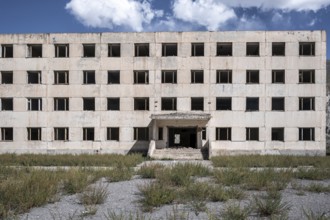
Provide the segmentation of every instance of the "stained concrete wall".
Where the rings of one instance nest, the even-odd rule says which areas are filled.
[[[161,110],[161,97],[177,97],[177,112],[191,112],[190,97],[204,97],[204,112],[210,113],[212,117],[207,124],[207,140],[211,146],[212,154],[239,152],[313,154],[325,154],[326,84],[326,33],[322,31],[252,31],[248,32],[166,32],[144,33],[97,33],[75,34],[18,34],[0,35],[0,44],[14,44],[14,58],[0,58],[0,71],[14,71],[13,85],[0,84],[0,97],[14,97],[14,111],[0,111],[0,127],[14,127],[14,140],[10,142],[0,141],[0,152],[94,152],[126,153],[133,150],[148,149],[148,141],[137,142],[133,140],[133,127],[142,127],[151,126],[150,114],[171,113]],[[233,42],[233,56],[223,57],[216,57],[216,42]],[[315,84],[299,84],[299,69],[315,69]],[[70,111],[62,112],[54,111],[53,97],[70,97]],[[229,69],[233,71],[232,84],[216,84],[216,70]],[[298,127],[315,127],[315,141],[298,141]],[[137,85],[133,83],[133,70],[149,70],[149,85]],[[315,97],[315,111],[299,111],[298,97]],[[232,141],[216,141],[215,132],[216,127],[232,127]],[[44,110],[36,112],[27,111],[27,97],[42,97]],[[315,56],[299,56],[299,42],[315,42]],[[150,57],[134,57],[134,43],[150,43]],[[178,57],[162,57],[162,43],[178,43]],[[161,70],[177,70],[177,84],[161,84]],[[134,97],[150,97],[150,111],[134,111]],[[216,111],[216,97],[232,97],[232,111]],[[54,85],[54,74],[55,70],[68,70],[70,85]],[[27,58],[27,44],[42,44],[43,58]],[[70,58],[55,58],[54,44],[70,44]],[[54,141],[53,127],[69,127],[69,141]],[[260,42],[260,57],[246,57],[246,42]],[[245,97],[259,97],[259,112],[245,112]],[[27,127],[42,127],[42,141],[27,141]],[[271,97],[285,97],[285,112],[271,111]],[[285,127],[285,142],[271,141],[271,127]],[[285,69],[285,84],[272,84],[271,73],[272,69]],[[37,70],[42,72],[42,84],[27,84],[27,71]],[[246,83],[246,70],[260,70],[260,83],[251,85]],[[96,111],[82,111],[82,97],[96,97]],[[120,141],[106,141],[106,127],[120,127]],[[83,70],[96,70],[96,85],[83,85]],[[121,81],[119,85],[107,84],[107,74],[108,70],[120,70]],[[194,41],[204,43],[204,57],[191,57],[191,45]],[[121,43],[121,58],[107,57],[109,43]],[[204,70],[204,84],[191,84],[190,74],[191,70]],[[107,97],[120,97],[120,111],[106,111]],[[259,141],[246,141],[245,127],[259,127]],[[285,56],[279,57],[272,56],[272,42],[285,42]],[[95,127],[95,141],[82,141],[82,127]],[[83,44],[96,44],[95,58],[83,58]]]

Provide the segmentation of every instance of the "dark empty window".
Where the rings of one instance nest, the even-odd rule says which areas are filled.
[[[40,141],[41,139],[41,128],[27,128],[27,133],[29,142],[30,141]]]
[[[137,84],[148,84],[149,82],[149,72],[147,71],[135,71],[133,72],[134,76],[134,83]]]
[[[258,84],[259,82],[259,70],[247,70],[246,73],[246,83],[249,84]]]
[[[94,111],[95,109],[95,98],[83,98],[83,110],[86,111]]]
[[[94,136],[95,136],[94,132],[94,128],[87,127],[89,128],[83,128],[83,141],[94,141]]]
[[[149,110],[149,98],[145,97],[141,98],[134,98],[134,110]]]
[[[315,83],[315,70],[299,70],[299,83]]]
[[[246,100],[246,111],[259,111],[259,98],[255,97],[247,97]]]
[[[232,71],[230,70],[217,70],[216,75],[216,83],[224,83],[224,84],[228,83],[232,83]]]
[[[56,44],[55,47],[55,57],[69,57],[69,44]]]
[[[272,128],[272,141],[284,141],[284,128]]]
[[[95,44],[83,44],[83,57],[95,57]]]
[[[1,74],[1,81],[0,83],[3,84],[13,84],[13,72],[9,71],[2,71]]]
[[[121,53],[120,44],[108,44],[108,57],[120,57],[121,55]]]
[[[230,97],[217,97],[216,100],[216,110],[231,110],[232,108],[232,98]]]
[[[3,44],[5,45],[1,45],[1,57],[4,58],[13,58],[13,45],[11,44]]]
[[[140,44],[135,44],[135,56],[138,57],[148,57],[149,55],[149,44],[147,43],[138,43]]]
[[[299,110],[306,111],[316,110],[315,109],[315,98],[313,97],[299,97]]]
[[[95,71],[83,71],[83,84],[95,84]]]
[[[177,99],[173,97],[168,97],[170,98],[162,98],[161,101],[161,109],[166,111],[166,110],[170,111],[172,110],[176,110],[177,108]]]
[[[273,97],[272,100],[272,110],[275,111],[284,111],[285,109],[285,101],[284,97]]]
[[[257,42],[249,42],[251,43],[246,43],[246,55],[249,56],[259,56],[259,43]]]
[[[204,43],[192,43],[191,46],[191,56],[204,56]]]
[[[283,42],[273,42],[272,45],[272,56],[285,56],[285,43]]]
[[[69,84],[69,72],[67,71],[55,71],[54,74],[54,84]]]
[[[69,109],[69,98],[54,98],[54,111],[68,111]]]
[[[231,128],[229,127],[223,127],[221,128],[216,128],[216,140],[228,141],[231,140]]]
[[[61,141],[68,141],[69,139],[69,129],[67,128],[54,128],[54,140]]]
[[[13,128],[5,127],[6,128],[1,128],[1,133],[0,135],[1,135],[0,139],[1,137],[0,141],[13,141]]]
[[[40,44],[30,44],[32,45],[28,45],[28,57],[35,58],[42,57],[42,45]]]
[[[119,141],[119,127],[108,127],[107,130],[107,140],[110,140]]]
[[[302,141],[314,141],[315,139],[315,129],[313,128],[299,128],[299,140]]]
[[[29,71],[27,72],[28,84],[41,84],[41,72],[39,71]]]
[[[149,140],[149,128],[147,127],[134,127],[134,140],[147,141]]]
[[[204,81],[204,77],[203,70],[192,70],[191,73],[191,83],[195,84],[196,83],[203,83]]]
[[[162,46],[162,56],[177,56],[177,43],[163,43]]]
[[[302,56],[315,56],[315,42],[300,42],[299,45],[299,55]]]
[[[28,107],[28,111],[42,111],[42,99],[40,98],[28,98],[27,101]]]
[[[107,110],[118,111],[120,110],[120,98],[108,98],[107,101]]]
[[[206,140],[207,139],[206,136],[207,136],[206,129],[205,127],[200,128],[202,129],[201,132],[202,140]]]
[[[246,128],[246,140],[249,141],[258,141],[259,139],[259,128]]]
[[[1,98],[1,110],[4,111],[13,111],[13,98]]]
[[[194,111],[203,111],[204,109],[204,98],[202,97],[193,97],[195,98],[191,98],[191,110]]]
[[[108,84],[120,84],[120,71],[118,70],[114,70],[116,71],[108,71]]]
[[[285,83],[285,70],[272,70],[272,83],[281,83],[279,84]]]
[[[217,54],[215,55],[220,56],[232,56],[232,43],[217,43]]]
[[[169,83],[176,84],[177,82],[177,71],[173,70],[166,70],[162,71],[162,83]]]
[[[158,130],[158,140],[163,140],[163,127],[159,127]]]

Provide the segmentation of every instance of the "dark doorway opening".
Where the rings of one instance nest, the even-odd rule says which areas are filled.
[[[169,134],[169,148],[175,148],[186,147],[197,148],[197,129],[196,127],[190,128],[192,127],[188,128],[184,127],[182,128],[172,127],[167,128],[169,129],[168,136]]]

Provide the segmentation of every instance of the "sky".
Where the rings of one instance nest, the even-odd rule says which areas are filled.
[[[330,42],[330,0],[0,0],[0,33],[34,33],[89,32],[143,32],[166,31],[231,31],[236,30],[240,31],[247,30],[327,30],[327,41]],[[327,58],[330,59],[330,49],[327,49]]]

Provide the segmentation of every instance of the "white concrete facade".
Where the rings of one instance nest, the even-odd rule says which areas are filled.
[[[189,141],[199,148],[209,148],[210,155],[247,153],[276,154],[318,154],[325,155],[326,147],[326,31],[250,31],[248,32],[166,32],[144,33],[24,34],[8,34],[0,35],[1,52],[0,63],[0,97],[1,101],[0,120],[1,135],[0,152],[33,153],[127,153],[133,151],[147,151],[151,140],[155,140],[156,148],[170,148],[173,136],[169,135],[169,128],[181,127],[181,139],[185,128],[194,128],[196,132],[189,135],[197,140]],[[54,98],[62,98],[69,99],[68,111],[54,111]],[[162,56],[162,46],[167,43],[177,44],[177,56]],[[176,97],[176,111],[162,110],[162,98]],[[135,140],[134,127],[149,127],[149,134],[144,141]],[[42,111],[29,111],[28,98],[42,98]],[[231,97],[231,110],[217,110],[217,98]],[[162,83],[162,72],[167,70],[176,71],[176,83]],[[232,80],[228,83],[217,82],[217,73],[221,70],[231,70]],[[217,56],[217,47],[223,43],[231,43],[232,55]],[[56,71],[68,71],[68,84],[56,84],[54,75]],[[147,71],[148,83],[144,84],[134,83],[134,71]],[[95,97],[95,111],[83,111],[83,98]],[[246,106],[247,97],[257,97],[259,101],[257,111],[247,111]],[[147,110],[135,110],[134,98],[145,97],[148,104]],[[136,56],[135,50],[136,44],[145,44],[149,46],[148,50],[149,56]],[[284,110],[272,110],[272,100],[275,96],[284,98]],[[191,109],[191,99],[195,97],[203,98],[203,110],[195,111]],[[42,57],[30,57],[29,45],[42,45]],[[108,84],[108,71],[120,71],[120,83]],[[107,98],[119,98],[120,110],[107,110]],[[107,140],[107,127],[119,128],[119,140]],[[28,71],[41,72],[41,82],[28,84]],[[259,53],[254,56],[247,56],[247,43],[259,43]],[[109,57],[109,44],[120,44],[120,57]],[[273,83],[273,70],[284,70],[284,83]],[[95,84],[84,84],[84,71],[95,71]],[[303,70],[312,71],[314,79],[309,82],[300,81],[299,73]],[[55,140],[55,128],[67,128],[68,136],[63,140]],[[194,70],[203,71],[203,83],[192,83],[191,75]],[[56,46],[68,45],[68,57],[56,57]],[[84,57],[84,44],[95,45],[95,57]],[[204,55],[192,57],[193,43],[202,43]],[[272,51],[273,45],[280,42],[284,47],[284,55],[274,56]],[[40,128],[41,135],[37,135],[39,140],[29,140],[28,128]],[[250,69],[258,72],[258,82],[247,83],[247,73]],[[247,128],[258,128],[258,136],[256,140],[247,140]],[[94,128],[93,140],[84,141],[83,128]],[[313,46],[311,54],[300,55],[300,49],[302,42]],[[300,110],[301,98],[312,98],[310,109]],[[284,136],[283,140],[277,140],[273,128],[281,128]],[[5,99],[13,99],[13,110],[4,109]],[[222,128],[230,128],[230,135],[216,134]],[[4,50],[13,47],[13,57],[6,57]],[[12,83],[7,83],[4,77],[7,72],[12,73]],[[162,130],[163,140],[159,140],[159,126]],[[206,128],[206,133],[202,139],[202,128]],[[306,131],[311,132],[306,137],[301,133]],[[220,140],[224,137],[230,140]]]

